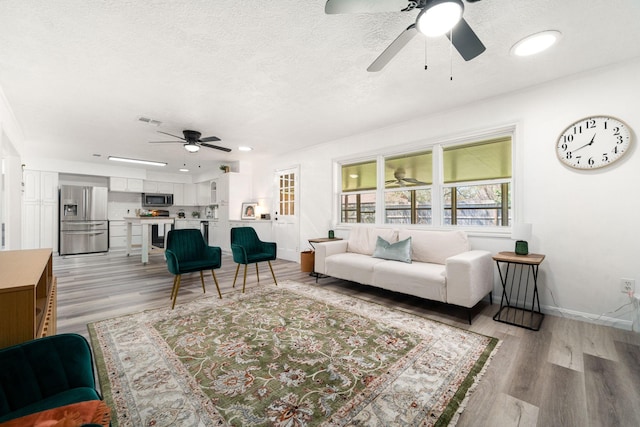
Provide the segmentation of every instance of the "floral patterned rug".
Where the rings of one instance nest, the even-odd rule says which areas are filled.
[[[89,328],[104,397],[111,408],[115,426],[362,426],[453,425],[462,409],[464,398],[479,379],[498,343],[496,338],[487,337],[310,285],[286,282],[277,287],[265,286],[244,294],[236,293],[223,295],[224,299],[204,298],[169,309],[154,310],[89,324]]]

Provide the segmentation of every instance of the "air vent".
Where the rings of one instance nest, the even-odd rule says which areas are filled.
[[[138,117],[138,121],[139,121],[150,124],[150,125],[159,126],[160,126],[162,122],[146,117],[140,116],[142,117]]]

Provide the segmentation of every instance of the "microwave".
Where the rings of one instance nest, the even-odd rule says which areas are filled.
[[[167,207],[173,205],[173,194],[164,194],[146,193],[142,193],[142,207]]]

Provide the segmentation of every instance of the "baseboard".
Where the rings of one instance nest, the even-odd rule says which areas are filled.
[[[626,330],[632,330],[632,321],[607,316],[581,312],[573,310],[565,309],[553,306],[543,306],[540,307],[543,313],[561,317],[569,318],[575,320],[584,321],[590,323],[613,327]]]

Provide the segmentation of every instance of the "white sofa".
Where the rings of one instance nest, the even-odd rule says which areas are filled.
[[[348,239],[316,244],[314,271],[319,274],[374,286],[427,299],[469,308],[473,307],[493,290],[494,278],[494,265],[491,253],[483,250],[471,250],[466,233],[462,231],[438,231],[379,228],[364,226],[354,226],[351,230]],[[410,238],[410,263],[373,257],[378,236],[391,244]]]

